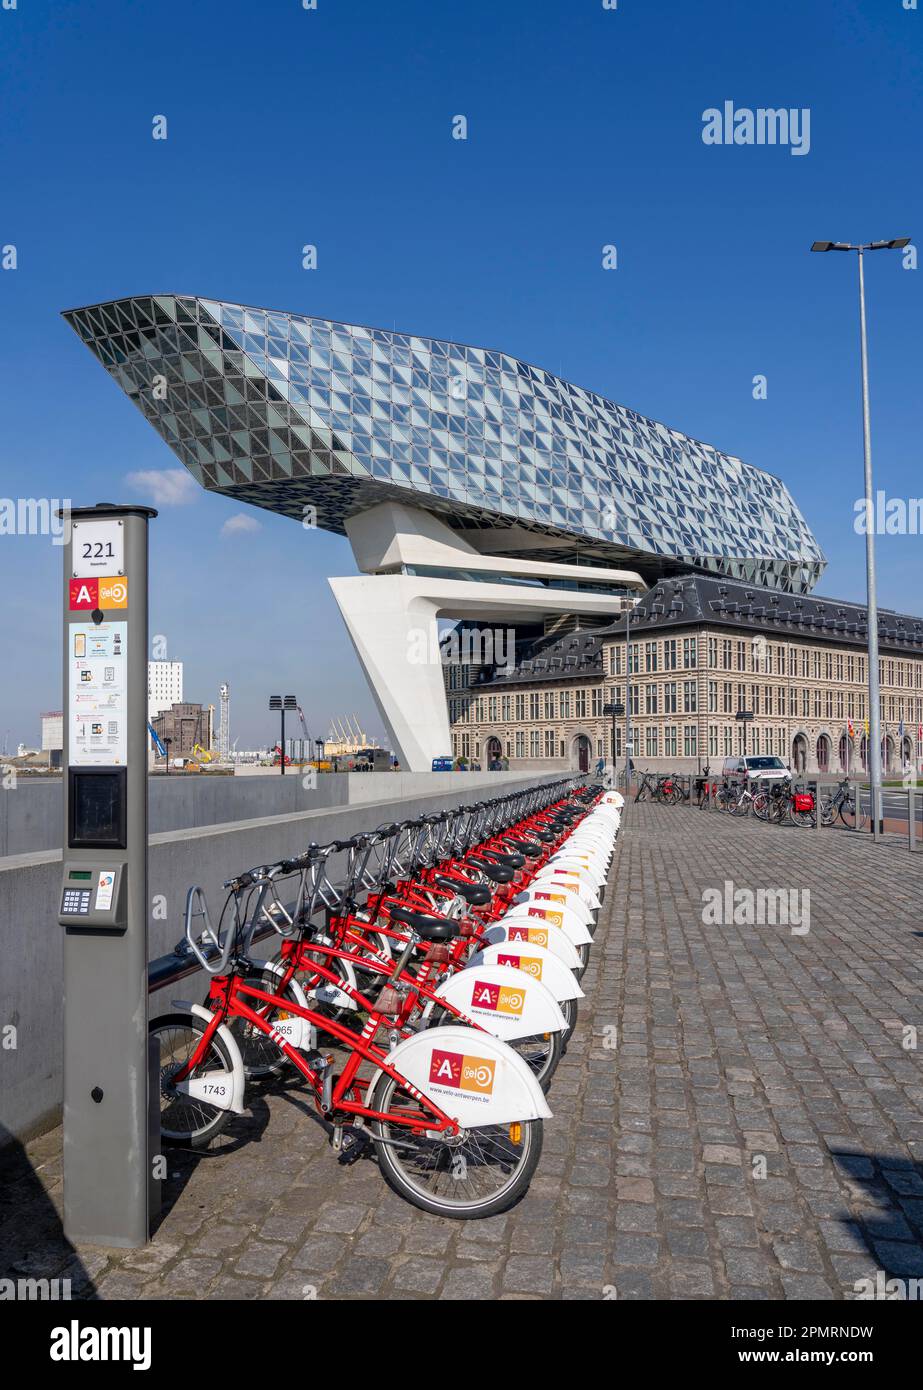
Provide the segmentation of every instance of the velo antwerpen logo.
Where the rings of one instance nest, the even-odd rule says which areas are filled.
[[[525,942],[532,945],[545,946],[549,945],[548,933],[545,929],[517,926],[511,924],[509,928],[509,935],[508,939],[512,942]],[[530,915],[547,915],[535,909]]]
[[[483,1094],[492,1094],[495,1072],[495,1062],[488,1059],[434,1049],[431,1057],[430,1083]]]
[[[128,607],[128,583],[127,578],[88,577],[69,580],[69,607],[71,611],[86,610],[124,608]]]
[[[528,916],[535,917],[544,920],[555,926],[561,927],[563,923],[562,913],[544,908],[536,908],[534,907],[529,909]]]
[[[521,1014],[524,1006],[525,997],[524,990],[483,981],[475,981],[472,996],[472,1007],[493,1012],[515,1015]]]
[[[542,962],[540,958],[508,954],[498,955],[497,964],[519,969],[531,977],[538,979],[542,979]]]

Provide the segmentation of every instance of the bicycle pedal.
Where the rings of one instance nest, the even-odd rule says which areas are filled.
[[[356,1130],[350,1130],[342,1134],[339,1150],[338,1163],[344,1166],[350,1166],[356,1162],[365,1154],[371,1143],[369,1136]]]

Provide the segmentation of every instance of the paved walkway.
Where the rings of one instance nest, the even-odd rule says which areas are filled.
[[[911,857],[899,840],[879,846],[844,834],[825,835],[714,818],[689,808],[630,807],[602,917],[578,1029],[552,1085],[543,1159],[530,1192],[513,1213],[468,1225],[422,1215],[388,1191],[371,1160],[341,1169],[298,1088],[252,1093],[252,1111],[213,1154],[172,1157],[164,1218],[150,1247],[140,1252],[68,1248],[60,1237],[60,1130],[28,1146],[28,1165],[10,1154],[0,1166],[0,1276],[69,1276],[76,1296],[107,1298],[718,1298],[854,1297],[857,1279],[923,1277],[923,1072],[911,1029],[923,1027],[923,856]],[[758,924],[759,889],[785,890],[789,922]]]

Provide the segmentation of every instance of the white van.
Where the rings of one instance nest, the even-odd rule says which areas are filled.
[[[748,755],[744,756],[725,758],[722,768],[722,777],[730,780],[745,781],[757,781],[761,780],[776,781],[792,778],[792,772],[779,756],[763,755]]]

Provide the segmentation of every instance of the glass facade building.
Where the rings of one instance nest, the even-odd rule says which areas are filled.
[[[64,317],[204,488],[342,533],[345,520],[383,501],[399,501],[431,512],[477,547],[477,530],[509,530],[505,555],[601,565],[631,564],[648,582],[692,568],[798,593],[810,591],[824,569],[824,556],[789,492],[779,478],[505,353],[427,338],[192,297],[167,295],[132,297],[67,311]]]

